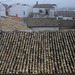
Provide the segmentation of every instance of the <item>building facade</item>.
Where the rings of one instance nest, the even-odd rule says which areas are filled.
[[[70,20],[75,20],[75,11],[57,11],[57,19]]]
[[[8,11],[8,14],[13,16],[20,17],[24,17],[22,18],[27,17],[28,17],[31,12],[32,14],[32,7],[28,5],[24,4],[22,4],[16,3],[18,4],[11,5]]]
[[[0,16],[6,16],[6,11],[5,7],[1,2],[0,4]]]
[[[37,4],[33,6],[33,18],[54,18],[55,16],[54,17],[55,10],[55,6],[57,5],[53,4],[41,4],[35,3]]]

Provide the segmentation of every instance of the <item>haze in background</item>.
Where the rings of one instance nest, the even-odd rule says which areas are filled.
[[[10,5],[12,4],[19,3],[25,4],[32,5],[36,4],[36,1],[38,1],[39,4],[51,4],[49,3],[57,4],[57,7],[60,8],[75,8],[75,0],[4,0],[0,0],[0,2]]]

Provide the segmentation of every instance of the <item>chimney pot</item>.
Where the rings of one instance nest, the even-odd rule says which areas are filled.
[[[38,1],[36,1],[36,5],[38,5]]]

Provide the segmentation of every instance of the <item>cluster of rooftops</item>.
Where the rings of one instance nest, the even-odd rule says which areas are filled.
[[[58,74],[65,73],[63,74],[70,73],[75,73],[75,62],[74,60],[75,56],[74,52],[75,48],[75,20],[69,20],[65,21],[61,20],[56,21],[58,20],[54,18],[28,18],[27,21],[27,26],[31,28],[38,27],[59,27],[63,28],[67,27],[70,29],[68,30],[62,30],[56,31],[58,30],[52,31],[35,31],[33,30],[29,32],[23,31],[5,31],[0,31],[0,74]],[[32,8],[49,8],[47,7],[55,8],[52,6],[57,6],[54,4],[37,4]],[[14,16],[17,19],[21,20],[24,18],[18,18]],[[29,5],[23,4],[21,5],[26,6],[28,6]],[[72,27],[73,29],[70,28]],[[13,17],[12,15],[11,17]],[[10,15],[9,16],[10,18]]]
[[[37,18],[37,15],[36,16],[34,16],[36,14],[38,13],[37,9],[35,10],[35,8],[38,8],[39,11],[39,13],[42,13],[41,15],[43,14],[44,11],[43,10],[44,7],[46,11],[48,12],[49,15],[51,15],[51,16],[49,16],[50,19],[51,17],[58,17],[59,16],[59,17],[62,16],[62,17],[68,17],[67,19],[72,19],[72,18],[75,18],[75,11],[56,11],[57,9],[56,9],[56,4],[38,4],[38,2],[36,2],[36,4],[34,6],[31,6],[26,4],[21,4],[21,3],[14,4],[9,6],[5,4],[2,5],[6,7],[6,10],[8,12],[8,15],[15,16],[17,17],[17,16],[22,18],[24,18],[24,17],[29,17],[30,14],[33,13],[33,17]],[[25,11],[25,14],[26,16],[22,16],[22,14],[21,13],[22,11],[20,12],[18,11],[19,8],[17,8],[15,7],[15,8],[12,8],[13,7],[18,5],[21,5],[21,6],[30,6],[31,8],[30,8],[31,9],[30,12],[26,9],[25,8],[23,9],[23,13]],[[18,14],[18,13],[16,13],[18,11],[21,15]],[[16,8],[17,11],[15,12],[15,8]],[[40,10],[43,12],[40,12]],[[29,14],[26,14],[28,12]],[[12,8],[11,10],[10,8]],[[51,10],[49,11],[49,9]],[[14,15],[17,14],[17,15]],[[53,12],[52,11],[53,10]],[[71,17],[73,17],[71,18]],[[53,9],[52,8],[53,8]],[[52,9],[52,10],[51,9]],[[11,11],[11,12],[10,12]],[[14,12],[13,11],[14,11]],[[15,13],[15,14],[14,14]]]

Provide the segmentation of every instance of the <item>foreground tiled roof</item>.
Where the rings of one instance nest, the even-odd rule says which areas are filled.
[[[9,32],[2,32],[0,35],[1,38],[0,39],[1,40],[0,43],[0,74],[29,74],[27,73],[35,74],[44,73],[42,74],[49,73],[47,74],[64,73],[71,73],[75,72],[75,68],[74,64],[75,66],[74,58],[75,42],[75,30],[69,30],[67,31],[50,31],[34,32],[23,32],[19,31]]]
[[[28,27],[58,27],[58,23],[56,19],[54,18],[28,18],[28,24],[27,22]]]
[[[16,20],[21,21],[25,18],[16,17],[16,16],[9,15],[7,16],[15,19]]]

